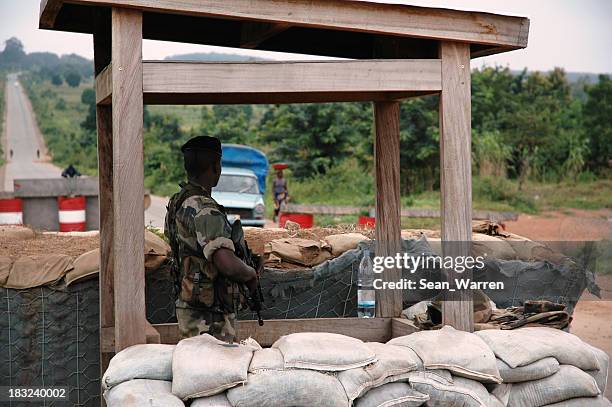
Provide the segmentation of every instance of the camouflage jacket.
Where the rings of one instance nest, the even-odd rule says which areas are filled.
[[[192,306],[212,308],[219,308],[219,292],[226,291],[225,287],[220,290],[218,280],[221,280],[211,260],[212,256],[216,250],[223,247],[234,251],[235,247],[232,238],[232,228],[226,216],[224,208],[211,197],[210,191],[190,180],[180,192],[174,195],[170,200],[166,217],[165,234],[171,242],[171,246],[178,247],[178,255],[180,275],[180,292],[176,307],[187,307]],[[172,219],[170,212],[174,209],[175,226],[171,225]],[[177,205],[182,198],[182,204]]]

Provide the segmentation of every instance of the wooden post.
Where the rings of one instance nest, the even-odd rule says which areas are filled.
[[[100,234],[100,265],[99,282],[100,304],[100,337],[104,328],[114,326],[114,279],[111,259],[112,255],[113,219],[112,194],[113,189],[112,180],[112,112],[111,106],[96,105],[99,186]],[[111,62],[111,28],[110,13],[98,11],[95,16],[94,55],[95,74],[97,75]],[[106,370],[113,354],[103,351],[101,346],[100,359],[101,376]],[[104,342],[101,337],[100,343]]]
[[[142,13],[136,10],[112,8],[112,150],[113,162],[112,183],[113,211],[112,268],[114,275],[115,350],[119,351],[134,344],[146,343],[144,252],[144,189],[143,134],[142,29]]]
[[[376,133],[375,138],[376,204],[376,256],[395,256],[401,249],[400,185],[400,153],[399,102],[374,102],[374,109]],[[402,290],[376,290],[376,317],[397,317],[401,315],[402,307]],[[401,277],[401,269],[386,269],[382,275],[383,281],[399,281]]]
[[[440,55],[442,66],[442,89],[439,108],[440,114],[441,200],[441,218],[442,246],[444,256],[464,256],[470,253],[472,204],[471,169],[471,104],[470,47],[468,43],[440,42]],[[447,293],[442,307],[443,323],[465,331],[474,331],[472,295],[470,291],[453,291]],[[454,277],[471,278],[471,270],[459,275],[451,270],[448,274],[449,282],[454,283]]]

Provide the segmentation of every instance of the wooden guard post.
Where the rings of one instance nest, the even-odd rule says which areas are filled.
[[[376,194],[376,255],[394,255],[401,249],[400,220],[400,99],[440,93],[441,220],[444,255],[467,255],[472,232],[470,58],[527,47],[529,19],[484,13],[344,0],[204,0],[196,2],[188,0],[78,0],[41,0],[40,28],[94,34],[100,201],[100,304],[101,366],[104,371],[113,353],[132,345],[149,342],[176,343],[178,336],[176,324],[150,325],[145,319],[143,247],[144,243],[143,104],[282,103],[374,101],[375,138],[374,143]],[[252,321],[240,321],[239,336],[251,336],[268,346],[283,334],[304,331],[338,332],[367,340],[383,341],[415,331],[414,326],[400,318],[403,294],[399,291],[381,291],[377,293],[376,319],[357,318],[267,321],[263,328]],[[348,60],[294,62],[217,63],[142,61],[142,38],[352,58]],[[443,322],[462,330],[473,331],[471,294],[458,292],[447,297],[443,305]],[[383,279],[395,282],[401,278],[400,270],[385,270]]]

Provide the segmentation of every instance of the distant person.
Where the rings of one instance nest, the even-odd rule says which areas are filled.
[[[67,178],[72,178],[81,176],[82,174],[71,164],[65,169],[63,171],[61,175],[62,177]]]
[[[272,190],[274,202],[274,220],[276,223],[281,207],[282,203],[288,201],[289,193],[288,195],[287,180],[283,177],[283,168],[277,168],[276,173],[276,177],[273,182],[273,188]]]
[[[37,158],[40,159],[40,150],[37,149],[36,154],[37,154]]]
[[[10,149],[10,157],[12,160],[13,156],[13,151],[14,150]]]

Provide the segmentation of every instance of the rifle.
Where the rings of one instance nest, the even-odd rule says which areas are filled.
[[[260,282],[260,278],[263,267],[263,259],[258,255],[253,254],[243,236],[240,220],[236,220],[232,226],[232,239],[235,245],[235,255],[256,271],[257,285],[257,291],[253,294],[244,284],[239,287],[246,300],[248,307],[257,314],[259,326],[263,326],[264,322],[261,313],[262,306],[264,299]]]

